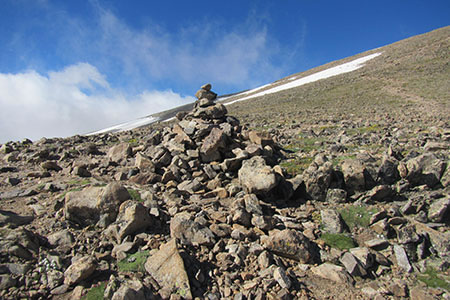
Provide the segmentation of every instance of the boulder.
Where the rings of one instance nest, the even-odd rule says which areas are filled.
[[[110,148],[107,154],[107,158],[113,162],[117,163],[121,161],[126,159],[132,155],[132,149],[129,143],[121,143]]]
[[[301,263],[312,263],[315,257],[315,251],[313,243],[300,232],[296,230],[290,229],[286,229],[282,230],[274,230],[269,232],[269,236],[264,239],[263,243],[266,248],[277,255],[293,259],[298,261]]]
[[[141,170],[142,171],[155,172],[155,166],[151,159],[147,156],[144,154],[140,152],[139,151],[136,155],[135,160],[135,166]]]
[[[369,188],[371,188],[370,184],[372,180],[370,174],[361,160],[357,159],[350,159],[344,161],[341,167],[345,182],[346,188],[349,193],[360,192],[364,191]]]
[[[74,261],[68,268],[64,273],[64,284],[69,286],[74,285],[86,279],[96,270],[97,264],[95,260],[90,256],[84,256]]]
[[[266,165],[265,159],[259,156],[256,156],[242,162],[242,166],[238,172],[238,177],[240,183],[248,193],[252,193],[265,195],[273,189],[277,185],[278,181],[276,174],[270,166]]]
[[[303,173],[303,178],[306,189],[306,191],[310,197],[316,200],[324,201],[326,198],[328,187],[329,189],[332,181],[333,171],[331,162],[327,161],[326,157],[319,155],[315,159]]]
[[[134,233],[153,225],[154,221],[148,210],[145,206],[140,203],[133,200],[127,200],[121,204],[119,210],[116,221],[110,225],[118,242],[121,242],[126,236]]]
[[[88,187],[80,191],[73,191],[66,194],[65,199],[64,214],[66,219],[76,223],[82,226],[86,226],[95,224],[100,221],[99,226],[105,227],[111,223],[116,219],[120,204],[131,197],[126,189],[121,184],[112,182],[105,187]]]
[[[171,219],[170,224],[170,233],[171,237],[179,239],[182,244],[192,245],[193,244],[204,245],[202,244],[211,245],[214,243],[214,235],[210,229],[195,221],[194,221],[192,216],[187,212],[182,212],[177,214]]]
[[[411,159],[407,161],[406,166],[407,171],[406,178],[410,184],[414,186],[421,185],[425,184],[431,188],[435,186],[439,183],[442,176],[446,167],[446,163],[438,158],[433,154],[429,153],[426,153]]]
[[[204,162],[210,162],[215,160],[219,160],[221,157],[219,149],[225,147],[225,136],[222,129],[217,128],[213,128],[208,136],[204,140],[200,149],[201,157]]]
[[[170,291],[170,293],[179,295],[185,299],[192,299],[192,296],[188,277],[183,260],[179,253],[175,239],[173,239],[165,244],[161,245],[159,250],[148,258],[145,264],[145,269],[157,282],[162,289],[166,289]]]
[[[444,222],[449,221],[448,214],[449,216],[450,201],[450,197],[447,196],[447,197],[440,199],[435,200],[430,206],[428,212],[428,219],[429,219],[434,222]]]
[[[311,271],[318,276],[338,283],[346,284],[350,284],[354,281],[353,280],[346,272],[343,267],[339,266],[329,263],[324,263],[316,267],[311,268]]]
[[[340,215],[336,210],[332,209],[323,209],[325,210],[321,210],[321,219],[323,226],[323,230],[330,233],[339,233],[343,232],[344,228]]]

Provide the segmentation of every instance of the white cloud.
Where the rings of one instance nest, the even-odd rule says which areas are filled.
[[[104,76],[92,65],[85,63],[74,64],[60,71],[49,72],[47,76],[38,73],[32,70],[16,74],[0,74],[0,143],[9,140],[17,140],[25,138],[38,139],[43,136],[49,137],[58,136],[63,137],[78,134],[82,134],[122,122],[132,120],[149,114],[193,101],[193,97],[183,97],[171,91],[145,91],[140,94],[131,97],[120,93],[110,88]]]

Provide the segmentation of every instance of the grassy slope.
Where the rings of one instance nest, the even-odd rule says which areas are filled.
[[[432,116],[444,121],[449,112],[450,88],[449,80],[450,76],[450,27],[445,27],[426,34],[414,37],[337,62],[332,63],[304,73],[304,75],[347,61],[376,52],[383,51],[382,55],[368,62],[365,67],[353,72],[322,80],[299,87],[273,94],[234,104],[229,107],[229,112],[244,121],[253,120],[261,126],[272,127],[291,124],[296,122],[307,123],[316,116],[321,118],[326,125],[327,121],[334,121],[346,118],[349,113],[353,114],[352,118],[359,118],[370,121],[374,115],[385,114],[388,120],[393,107],[398,108],[403,106],[421,112],[417,117]],[[403,118],[398,113],[390,117]],[[429,109],[434,109],[432,114]]]

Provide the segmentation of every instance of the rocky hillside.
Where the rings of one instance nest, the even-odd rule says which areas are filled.
[[[275,94],[237,103],[228,107],[216,102],[210,85],[203,86],[196,94],[197,100],[192,111],[178,113],[174,122],[122,133],[6,143],[0,149],[0,298],[8,299],[194,299],[449,299],[450,295],[448,267],[450,262],[449,197],[450,172],[448,168],[450,139],[448,86],[441,86],[449,77],[449,27],[379,49],[384,53],[361,70]]]

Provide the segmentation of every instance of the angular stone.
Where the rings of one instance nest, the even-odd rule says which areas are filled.
[[[385,184],[388,185],[393,184],[400,179],[400,175],[398,169],[398,161],[394,158],[388,156],[384,156],[378,171],[378,179],[381,184]]]
[[[410,273],[413,270],[411,265],[409,261],[409,259],[405,250],[402,246],[398,245],[394,245],[394,253],[397,261],[397,265],[406,272]]]
[[[67,248],[67,249],[71,248],[74,242],[74,239],[72,234],[66,229],[50,234],[47,238],[47,239],[50,245],[54,247],[60,247]]]
[[[121,284],[117,291],[114,294],[111,299],[112,300],[122,300],[143,299],[147,299],[151,297],[148,293],[146,296],[146,290],[143,284],[138,280],[127,280],[125,283]]]
[[[447,197],[433,201],[433,202],[430,206],[428,212],[428,219],[429,219],[434,222],[443,222],[448,221],[449,212],[450,204],[450,197],[447,196]]]
[[[0,210],[0,226],[10,225],[14,226],[18,226],[27,224],[32,222],[34,218],[33,216],[24,216],[18,215],[15,213],[11,211]]]
[[[146,271],[157,281],[161,288],[168,289],[170,293],[177,294],[186,299],[192,299],[192,296],[188,276],[186,272],[183,260],[180,255],[177,247],[176,240],[174,239],[165,244],[161,245],[159,250],[148,258],[145,264]]]
[[[69,285],[73,285],[78,283],[86,279],[96,270],[97,264],[95,260],[90,256],[84,256],[73,262],[64,273],[64,284]]]
[[[209,162],[220,159],[221,155],[220,154],[219,149],[225,147],[225,136],[222,129],[217,128],[213,128],[208,136],[204,140],[200,149],[200,153],[203,161],[205,162]]]
[[[87,226],[92,224],[96,224],[99,220],[103,220],[104,227],[106,226],[115,220],[121,203],[130,198],[130,196],[126,188],[117,183],[111,183],[104,187],[88,187],[80,191],[74,191],[66,194],[64,212],[66,219],[83,226]]]
[[[129,235],[153,225],[153,219],[148,210],[145,206],[140,203],[133,200],[127,200],[120,205],[119,212],[116,220],[111,226],[115,227],[115,234],[118,242],[120,242],[128,235]]]
[[[433,154],[429,153],[426,153],[412,159],[408,160],[406,164],[407,172],[406,178],[413,186],[425,184],[431,188],[438,184],[442,176],[446,166],[445,162],[439,159]]]
[[[341,167],[343,173],[346,186],[348,191],[352,193],[356,191],[365,191],[369,187],[367,182],[370,175],[367,170],[364,164],[361,160],[357,159],[353,159],[349,160],[345,160]]]
[[[54,161],[46,161],[42,163],[41,164],[41,168],[47,171],[59,171],[63,169]]]
[[[250,131],[249,134],[249,138],[251,142],[255,144],[260,145],[263,147],[268,146],[266,145],[271,145],[274,143],[269,133],[265,132]]]
[[[323,209],[325,210],[321,210],[321,217],[322,223],[324,227],[324,231],[331,233],[342,233],[344,228],[343,225],[340,215],[336,210],[332,209]]]
[[[343,267],[338,266],[330,263],[324,263],[316,267],[312,267],[311,270],[313,273],[322,278],[323,278],[339,283],[348,284],[352,284],[353,280],[346,272]]]
[[[281,288],[290,289],[290,288],[292,284],[291,280],[287,274],[286,274],[285,270],[280,267],[276,267],[273,274],[275,280],[277,281]]]
[[[301,263],[309,263],[313,261],[315,256],[312,242],[304,236],[301,232],[291,229],[286,229],[284,230],[274,230],[269,232],[269,236],[263,242],[266,248],[277,255],[293,259],[298,261]]]
[[[367,273],[360,263],[356,258],[356,257],[349,252],[346,252],[340,259],[340,261],[345,267],[348,273],[354,276],[359,276],[363,277],[367,275]]]
[[[370,252],[368,248],[364,247],[357,247],[355,248],[351,248],[350,251],[351,254],[356,257],[359,262],[364,269],[367,270],[373,266],[374,262],[374,255]]]
[[[262,208],[259,202],[259,200],[255,194],[248,194],[244,196],[245,207],[247,212],[251,214],[262,215],[263,213]]]
[[[322,155],[318,155],[315,159],[303,173],[303,179],[306,187],[306,191],[312,198],[317,200],[324,201],[326,198],[328,188],[330,188],[333,172],[332,164]]]
[[[242,166],[238,173],[239,181],[242,186],[246,189],[248,193],[265,194],[271,191],[277,185],[278,181],[276,174],[270,166],[267,166],[265,161],[261,156],[256,156],[242,162]]]
[[[121,161],[126,159],[132,155],[132,149],[129,143],[121,143],[110,148],[107,154],[107,158],[112,161],[117,163]]]
[[[137,152],[135,158],[135,167],[139,168],[141,171],[154,172],[155,172],[155,166],[151,159],[147,156],[144,154],[140,152]]]
[[[330,203],[345,203],[347,198],[347,193],[345,190],[341,189],[328,189],[326,197],[326,201]]]
[[[170,231],[171,237],[179,239],[182,244],[186,244],[190,245],[193,244],[204,245],[202,244],[210,245],[214,244],[214,235],[210,229],[191,219],[194,218],[187,212],[182,212],[175,215],[172,219],[170,223]]]

